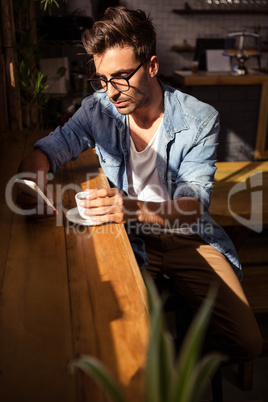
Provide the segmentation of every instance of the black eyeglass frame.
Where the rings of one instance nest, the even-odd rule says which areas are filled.
[[[93,89],[97,92],[106,92],[108,89],[108,83],[110,83],[117,91],[121,92],[125,92],[129,90],[130,88],[129,80],[133,77],[133,76],[143,65],[147,60],[145,60],[137,66],[137,68],[126,77],[113,77],[109,80],[107,80],[103,78],[95,78],[87,80],[90,82],[90,83]],[[121,90],[117,88],[115,83],[112,82],[115,80],[122,80],[126,81],[128,87],[127,89]],[[106,85],[99,89],[96,89],[94,86],[94,82],[101,82],[102,80],[105,84]]]

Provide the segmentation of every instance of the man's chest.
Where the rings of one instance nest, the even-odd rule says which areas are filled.
[[[139,152],[143,151],[152,141],[155,136],[159,131],[160,126],[162,121],[162,119],[158,119],[150,125],[146,125],[145,127],[142,127],[138,125],[133,121],[130,118],[129,123],[129,133],[135,145],[136,150]]]

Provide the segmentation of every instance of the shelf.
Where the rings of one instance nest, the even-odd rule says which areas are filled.
[[[250,15],[255,14],[268,14],[268,9],[232,9],[234,10],[228,9],[219,9],[213,8],[215,9],[173,9],[172,12],[176,14],[184,15],[207,14],[207,15],[214,14],[212,15],[219,14],[232,14],[239,15],[246,14]]]
[[[187,45],[181,44],[183,45],[173,45],[171,48],[171,50],[177,53],[193,53],[195,50],[195,46]]]
[[[187,44],[174,44],[176,45],[172,45],[170,49],[175,52],[178,53],[191,53],[195,52],[196,48],[196,46],[194,46]],[[267,45],[266,43],[262,45],[260,50],[262,54],[268,52],[268,43]]]
[[[232,72],[215,72],[199,71],[196,73],[189,71],[180,71],[178,70],[174,71],[173,77],[178,84],[185,86],[207,86],[242,85],[262,85],[268,83],[268,75],[250,69],[248,75],[240,76],[233,75]]]

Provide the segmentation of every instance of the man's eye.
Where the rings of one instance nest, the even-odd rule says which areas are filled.
[[[94,78],[106,80],[106,77],[104,76],[96,75],[96,77]]]

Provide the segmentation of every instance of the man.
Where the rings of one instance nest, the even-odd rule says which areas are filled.
[[[198,309],[212,283],[216,283],[219,287],[207,342],[207,348],[221,351],[232,359],[243,360],[257,356],[260,352],[262,342],[258,327],[240,284],[241,268],[234,246],[223,230],[210,217],[208,211],[214,174],[219,127],[218,113],[214,108],[163,84],[157,79],[158,67],[155,31],[151,21],[141,10],[133,11],[122,7],[108,8],[102,18],[96,22],[91,30],[85,31],[82,38],[85,49],[92,58],[96,74],[90,81],[95,93],[83,101],[81,107],[66,124],[35,144],[35,151],[21,164],[20,171],[42,173],[46,185],[48,171],[53,172],[65,163],[78,157],[80,153],[91,147],[95,147],[102,167],[112,186],[110,190],[92,190],[82,205],[88,208],[87,215],[99,222],[112,222],[125,223],[140,266],[147,269],[157,281],[164,275],[170,278],[176,290],[183,295],[194,310]],[[25,207],[25,198],[18,201]]]

